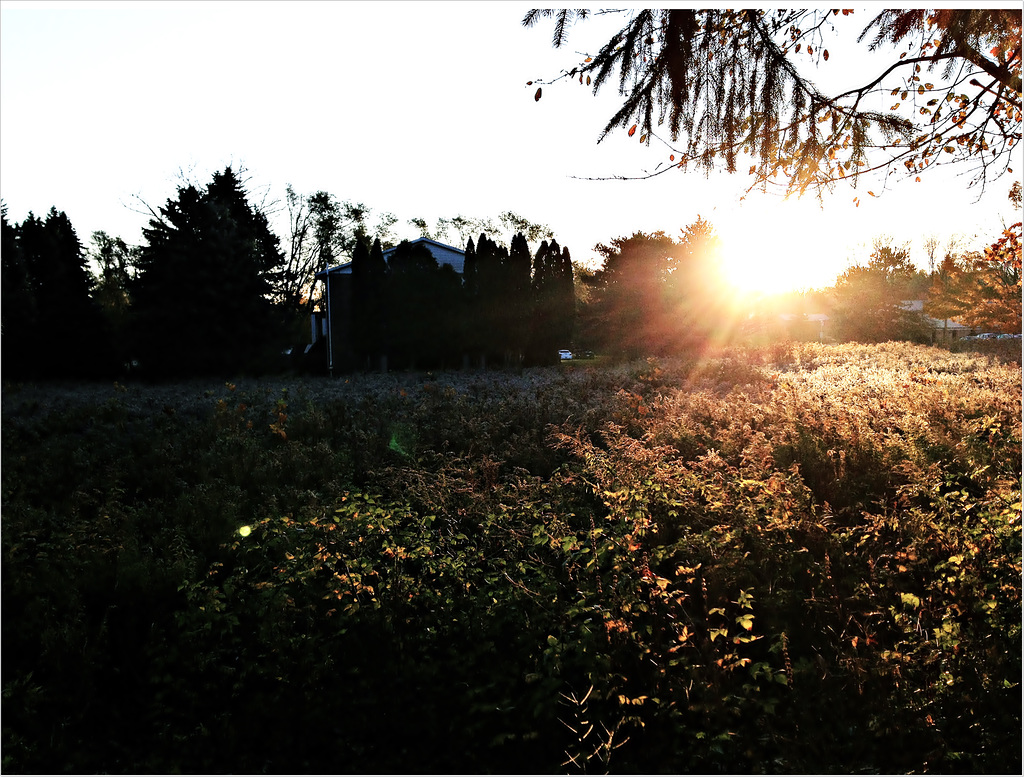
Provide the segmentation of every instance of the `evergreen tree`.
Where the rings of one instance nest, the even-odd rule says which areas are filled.
[[[38,337],[37,325],[38,319],[34,292],[19,238],[19,227],[8,222],[6,204],[0,212],[0,224],[2,228],[2,246],[0,250],[0,260],[2,264],[2,279],[0,285],[2,292],[2,306],[0,310],[2,317],[2,342],[0,346],[2,357],[2,370],[6,379],[29,377],[36,370],[32,360],[41,343]]]
[[[91,378],[110,374],[116,369],[111,353],[110,336],[98,307],[92,297],[93,280],[87,266],[87,256],[67,215],[51,207],[45,221],[30,214],[18,228],[5,227],[4,273],[5,295],[5,348],[4,364],[10,367],[9,375],[45,378]],[[8,300],[13,308],[6,311]],[[9,246],[11,250],[10,259],[6,255]]]
[[[244,188],[236,173],[229,167],[215,175],[205,192],[190,186],[180,188],[176,199],[170,200],[144,232],[147,243],[140,252],[139,276],[132,289],[137,336],[136,350],[144,372],[155,377],[220,374],[225,375],[265,367],[280,350],[283,320],[270,300],[272,285],[283,261],[276,236],[270,231],[266,216],[249,205]]]
[[[505,361],[507,366],[520,366],[526,353],[530,337],[533,311],[533,297],[531,279],[531,258],[527,238],[520,231],[512,239],[507,261],[505,299],[502,308],[505,314],[504,322],[506,345]]]
[[[531,364],[546,365],[557,363],[557,351],[567,345],[560,342],[560,333],[557,329],[558,309],[558,263],[560,256],[557,242],[553,239],[550,244],[546,240],[542,242],[534,258],[532,278],[533,305],[532,326],[529,351],[529,360]]]
[[[351,281],[352,285],[351,328],[353,347],[360,366],[365,366],[372,350],[372,338],[371,312],[375,302],[370,287],[370,251],[364,240],[358,240],[353,252]]]
[[[367,350],[372,359],[384,359],[388,348],[388,335],[389,329],[386,291],[389,269],[383,254],[383,248],[380,238],[375,238],[369,256],[366,290],[367,300],[368,331]]]
[[[479,292],[478,257],[473,239],[469,238],[467,242],[464,257],[463,280],[463,296],[462,343],[468,360],[472,363],[482,363],[485,338],[480,324],[483,318]]]
[[[438,282],[438,263],[424,244],[402,241],[392,254],[389,263],[387,303],[388,309],[388,350],[399,366],[413,368],[431,359],[438,348],[439,322],[435,299]]]
[[[570,253],[567,247],[563,247],[558,262],[556,279],[555,304],[555,336],[561,344],[558,348],[568,348],[573,339],[575,324],[575,310],[576,302],[574,274]]]
[[[486,366],[487,361],[503,359],[506,346],[505,316],[502,310],[502,306],[505,288],[504,265],[501,247],[481,233],[477,246],[478,320],[483,339],[481,346],[482,365]]]

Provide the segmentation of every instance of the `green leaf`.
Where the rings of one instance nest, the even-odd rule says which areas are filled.
[[[921,603],[920,598],[915,595],[907,593],[901,593],[900,596],[902,603],[909,609],[916,609],[920,607]]]

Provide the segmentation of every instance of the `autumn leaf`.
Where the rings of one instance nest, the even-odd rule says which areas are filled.
[[[829,57],[829,53],[828,50],[824,50],[822,55],[824,60],[828,62]]]
[[[628,134],[628,136],[631,137],[634,135],[637,129],[637,125],[635,124],[629,129]]]
[[[536,91],[534,98],[536,102],[537,100],[538,102],[541,97],[542,93],[542,88],[539,87]]]

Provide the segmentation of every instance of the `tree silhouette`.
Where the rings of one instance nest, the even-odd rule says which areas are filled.
[[[36,326],[38,317],[32,282],[19,239],[19,227],[7,221],[6,203],[0,211],[0,227],[2,231],[2,245],[0,249],[0,262],[2,269],[0,280],[2,328],[2,346],[0,352],[3,373],[7,378],[29,376],[34,370],[33,355],[41,344],[38,339]]]
[[[368,248],[365,239],[359,240],[353,253],[352,268],[352,329],[354,350],[361,366],[374,366],[387,352],[387,286],[389,270],[383,255],[381,240],[375,239],[372,246]]]
[[[632,236],[615,238],[608,244],[599,244],[594,249],[605,259],[602,268],[595,273],[596,298],[590,313],[596,319],[591,325],[591,330],[596,333],[599,347],[621,357],[629,358],[668,353],[671,338],[666,326],[664,299],[671,271],[674,264],[675,243],[661,231],[653,233],[636,232]]]
[[[388,260],[389,272],[387,283],[388,351],[397,365],[415,369],[418,364],[431,361],[439,348],[437,340],[440,336],[439,313],[436,302],[439,285],[439,266],[425,244],[401,241]]]
[[[95,277],[93,297],[103,314],[112,338],[112,342],[119,362],[124,363],[131,357],[129,351],[131,304],[130,288],[135,276],[139,248],[127,245],[121,237],[112,237],[102,230],[92,233],[92,246],[90,257],[99,269]]]
[[[22,224],[13,227],[3,217],[3,352],[4,373],[13,377],[56,378],[98,377],[111,374],[116,368],[111,349],[110,333],[92,296],[93,280],[87,266],[87,256],[67,215],[53,207],[44,220],[30,213]]]
[[[143,232],[147,243],[139,252],[139,277],[131,288],[137,337],[135,348],[144,371],[154,377],[219,374],[224,375],[265,368],[270,358],[280,350],[284,320],[270,298],[283,261],[276,236],[270,231],[266,216],[252,208],[238,175],[229,167],[216,174],[203,192],[190,185],[179,189],[177,198],[169,200]]]
[[[981,184],[1009,170],[1012,150],[1021,137],[1021,18],[1019,10],[884,10],[861,31],[858,42],[873,34],[868,50],[892,46],[893,58],[876,74],[867,74],[862,84],[837,94],[823,92],[809,79],[811,66],[824,67],[830,57],[827,45],[838,37],[838,10],[749,10],[645,9],[623,11],[627,23],[600,50],[554,79],[577,78],[597,92],[614,77],[624,101],[598,140],[619,126],[646,143],[656,138],[666,145],[665,159],[654,171],[633,177],[646,178],[677,168],[695,167],[708,171],[719,165],[734,173],[749,156],[756,186],[779,185],[788,192],[822,191],[841,181],[877,171],[915,176],[939,164],[960,163],[971,168],[972,184]],[[555,19],[553,46],[564,45],[571,22],[589,17],[589,10],[531,10],[522,21],[527,27],[546,17]],[[939,84],[925,82],[924,76],[938,66],[944,67]],[[888,111],[869,108],[883,99],[892,103]]]
[[[476,309],[477,321],[484,334],[481,350],[482,365],[486,365],[488,359],[499,362],[504,360],[508,343],[507,329],[506,325],[508,318],[504,309],[507,288],[506,266],[508,259],[508,249],[499,245],[482,233],[476,244]]]

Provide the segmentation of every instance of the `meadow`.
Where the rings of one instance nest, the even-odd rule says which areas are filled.
[[[497,372],[414,373],[177,384],[4,385],[2,436],[3,771],[26,773],[97,772],[462,772],[1021,772],[1021,351],[957,353],[900,342],[878,345],[783,344],[715,350],[700,357]]]

